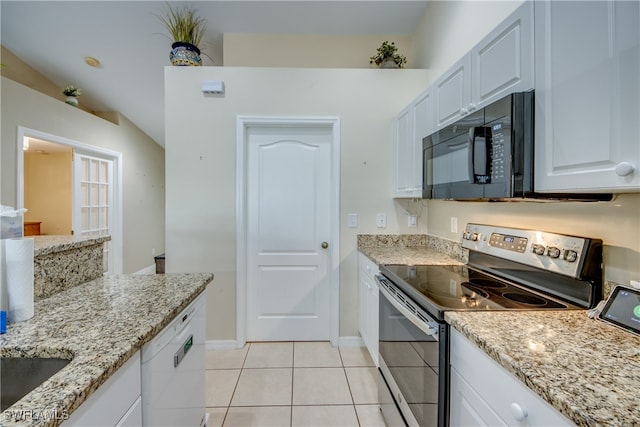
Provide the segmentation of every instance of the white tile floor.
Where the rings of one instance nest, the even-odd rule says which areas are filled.
[[[297,427],[301,426],[326,427],[367,426],[376,427],[385,425],[378,407],[375,366],[365,347],[334,348],[327,342],[280,342],[276,343],[248,343],[244,348],[237,350],[211,350],[207,352],[206,391],[206,402],[211,427],[223,427],[280,426]]]

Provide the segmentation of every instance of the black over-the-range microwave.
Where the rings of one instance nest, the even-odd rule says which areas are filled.
[[[611,194],[560,194],[536,193],[534,187],[534,91],[511,93],[510,94],[481,109],[474,112],[428,136],[423,139],[423,198],[430,199],[480,200],[494,200],[524,198],[611,200]]]

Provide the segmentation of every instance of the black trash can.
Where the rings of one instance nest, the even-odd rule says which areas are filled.
[[[165,272],[165,255],[164,253],[154,257],[155,261],[156,270],[156,274],[164,274]]]

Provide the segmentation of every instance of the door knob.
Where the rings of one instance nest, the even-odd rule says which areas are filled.
[[[323,249],[327,249],[329,245],[327,242],[323,242],[322,241],[321,246]]]

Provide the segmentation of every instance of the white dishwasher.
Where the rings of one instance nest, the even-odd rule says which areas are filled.
[[[143,346],[141,355],[142,421],[144,426],[182,426],[197,427],[206,425],[207,419],[205,412],[205,312],[206,290],[185,309],[151,341]]]

